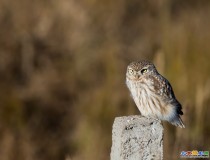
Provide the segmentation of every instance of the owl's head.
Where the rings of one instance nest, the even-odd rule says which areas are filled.
[[[157,71],[154,65],[154,64],[148,61],[142,60],[144,61],[133,62],[128,65],[127,70],[126,77],[127,77],[132,80],[138,80],[148,75],[154,74],[155,73],[156,75]]]

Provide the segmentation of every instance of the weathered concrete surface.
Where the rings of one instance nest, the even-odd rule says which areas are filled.
[[[112,141],[111,156],[111,160],[162,160],[163,158],[163,127],[160,120],[149,118],[148,118],[141,116],[130,116],[126,117],[117,117],[114,122],[112,132]]]

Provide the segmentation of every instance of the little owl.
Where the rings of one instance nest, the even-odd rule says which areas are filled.
[[[175,96],[172,88],[170,84],[167,79],[166,79],[161,75],[158,72],[155,67],[151,62],[145,61],[141,61],[137,62],[133,62],[129,64],[127,68],[126,79],[126,83],[130,91],[135,103],[143,116],[151,117],[156,118],[161,120],[165,120],[176,126],[178,126],[185,129],[185,124],[184,126],[182,119],[181,121],[180,115],[183,115],[182,108],[181,104],[178,101]]]

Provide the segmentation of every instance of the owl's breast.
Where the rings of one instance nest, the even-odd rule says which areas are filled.
[[[142,115],[147,116],[151,116],[160,117],[158,116],[162,114],[161,113],[160,109],[162,104],[160,99],[159,98],[155,93],[155,89],[151,81],[139,81],[134,82],[127,80],[127,85],[130,91],[135,103],[140,111]]]

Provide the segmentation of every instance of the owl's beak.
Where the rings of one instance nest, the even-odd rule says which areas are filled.
[[[138,75],[137,73],[135,77],[137,78],[135,79],[137,79],[141,78],[140,77],[139,73]]]

